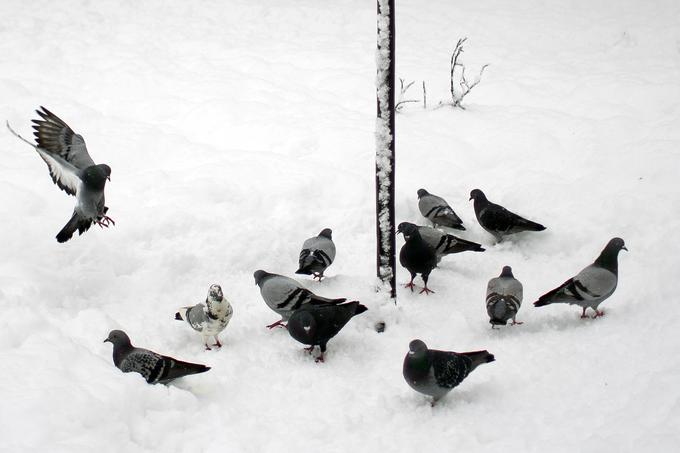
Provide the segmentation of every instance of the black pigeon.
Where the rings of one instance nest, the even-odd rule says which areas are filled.
[[[171,357],[161,355],[146,349],[134,347],[126,333],[120,330],[112,330],[104,341],[113,343],[113,359],[115,366],[124,372],[136,372],[142,375],[149,384],[161,383],[165,384],[175,379],[185,376],[204,372],[210,370],[208,366],[180,361]]]
[[[427,226],[418,226],[412,223],[407,222],[403,222],[398,226],[398,230],[402,230],[407,225],[411,225],[417,228],[422,238],[429,246],[433,248],[437,256],[438,263],[442,258],[447,255],[459,253],[466,251],[482,252],[486,250],[480,244],[460,238],[437,229]]]
[[[105,205],[104,192],[106,181],[110,180],[111,168],[105,164],[95,164],[89,154],[83,137],[75,132],[62,120],[42,106],[40,110],[36,111],[43,120],[33,120],[37,145],[33,144],[19,135],[7,124],[8,129],[18,138],[32,146],[47,165],[54,183],[68,194],[76,196],[76,204],[71,218],[55,238],[61,243],[68,241],[77,230],[82,235],[94,222],[103,228],[116,223],[106,215],[108,209]]]
[[[433,405],[455,387],[459,385],[478,365],[494,361],[495,357],[486,350],[460,353],[428,349],[423,341],[416,339],[409,344],[409,351],[404,358],[403,369],[403,375],[406,381],[412,388],[420,393],[433,397]]]
[[[347,323],[352,317],[366,311],[368,308],[356,301],[337,305],[306,306],[293,312],[289,320],[287,325],[290,336],[299,342],[311,346],[307,349],[310,353],[316,345],[320,346],[321,355],[315,360],[323,362],[326,349],[327,342],[337,334]]]
[[[586,318],[586,309],[590,307],[595,311],[594,318],[605,315],[603,311],[598,310],[599,304],[612,295],[618,284],[618,255],[621,250],[628,250],[622,238],[613,238],[608,243],[594,263],[581,270],[576,276],[568,280],[558,287],[541,296],[533,305],[539,307],[555,303],[565,303],[579,305],[583,309],[581,317]]]
[[[475,189],[470,192],[470,200],[474,200],[474,208],[477,220],[484,229],[496,237],[497,241],[501,241],[505,235],[526,231],[541,231],[547,229],[542,225],[526,219],[516,214],[509,211],[503,207],[489,201],[481,190]]]
[[[490,279],[487,286],[486,301],[487,312],[493,329],[496,325],[506,325],[509,320],[512,319],[512,325],[523,323],[516,321],[516,315],[521,305],[523,297],[523,286],[513,275],[512,270],[510,266],[504,266],[499,277]]]
[[[418,230],[417,226],[407,223],[401,223],[397,229],[397,233],[402,233],[406,241],[399,252],[400,264],[410,272],[411,276],[411,281],[404,287],[409,288],[413,291],[414,285],[413,280],[419,272],[424,282],[424,288],[419,292],[428,294],[434,292],[427,287],[428,278],[431,272],[437,265],[438,260],[434,249],[423,240]]]
[[[465,230],[461,220],[446,201],[437,195],[431,194],[426,189],[419,189],[417,193],[419,200],[418,204],[419,210],[423,216],[432,222],[436,226],[438,225],[461,230]]]

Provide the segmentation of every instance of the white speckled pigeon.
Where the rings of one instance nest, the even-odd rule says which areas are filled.
[[[490,322],[493,328],[498,325],[506,325],[508,320],[512,319],[512,325],[523,323],[516,321],[516,315],[521,305],[523,297],[523,288],[521,283],[514,277],[510,266],[504,266],[499,277],[490,279],[487,286],[486,301],[487,312],[490,318]]]
[[[494,361],[495,357],[486,350],[460,353],[428,349],[423,341],[417,339],[410,342],[409,351],[405,357],[403,365],[403,375],[407,383],[415,390],[433,398],[432,405],[433,405],[455,387],[461,383],[478,365]]]
[[[366,307],[355,301],[336,305],[326,305],[316,306],[308,304],[293,312],[287,325],[290,336],[299,342],[311,346],[305,350],[311,353],[316,345],[320,346],[320,355],[314,361],[323,362],[327,344],[347,323],[353,317],[366,311]]]
[[[435,292],[427,287],[430,272],[437,266],[437,256],[434,249],[423,240],[416,225],[404,222],[398,226],[397,233],[402,233],[406,241],[400,251],[399,259],[402,266],[408,270],[411,276],[411,280],[405,287],[410,288],[412,292],[415,285],[413,281],[418,273],[420,273],[424,283],[424,288],[419,292],[428,294]]]
[[[324,228],[317,236],[308,239],[304,241],[299,257],[299,268],[295,274],[300,274],[313,275],[314,278],[322,279],[324,271],[333,263],[336,253],[336,248],[332,238],[332,230],[328,228]]]
[[[284,322],[287,322],[293,311],[307,304],[318,305],[335,305],[346,301],[346,298],[331,299],[319,296],[310,291],[295,280],[284,276],[267,272],[263,270],[259,270],[254,273],[255,284],[259,286],[261,294],[268,307],[280,315],[282,319],[267,326],[270,329],[277,326],[285,327]]]
[[[418,189],[417,194],[419,199],[418,206],[420,211],[423,216],[432,222],[435,226],[439,225],[460,230],[466,230],[462,224],[462,220],[458,217],[449,204],[442,198],[436,195],[430,193],[424,189]]]
[[[113,343],[113,359],[115,366],[124,372],[136,372],[142,375],[149,384],[161,383],[165,384],[175,379],[188,375],[200,373],[210,370],[208,366],[180,361],[171,357],[161,355],[146,349],[134,347],[126,333],[120,330],[112,330],[104,341]]]
[[[555,303],[565,303],[579,305],[583,309],[581,317],[586,318],[586,309],[590,307],[596,312],[593,318],[605,315],[603,311],[598,310],[599,304],[612,295],[617,286],[618,278],[618,255],[621,250],[628,250],[625,246],[623,239],[619,238],[613,238],[608,243],[594,263],[581,270],[576,276],[568,280],[558,287],[543,295],[533,305],[539,307]]]
[[[468,251],[482,252],[486,250],[480,244],[460,238],[437,229],[427,226],[418,226],[409,222],[402,222],[398,227],[398,231],[403,229],[406,225],[411,225],[417,228],[423,241],[435,250],[438,262],[447,255]]]
[[[210,287],[205,303],[200,303],[196,305],[188,307],[182,307],[175,315],[175,320],[184,320],[195,330],[201,334],[206,350],[211,350],[208,344],[208,339],[214,336],[215,342],[214,346],[221,347],[222,345],[219,339],[219,334],[225,329],[233,315],[233,310],[231,304],[224,296],[220,285],[215,284]]]
[[[43,120],[33,120],[37,146],[22,137],[13,130],[7,121],[7,128],[16,136],[36,149],[39,155],[46,163],[54,183],[68,194],[76,196],[76,204],[71,218],[56,237],[58,242],[62,243],[70,240],[76,230],[81,234],[88,230],[93,222],[103,228],[116,223],[106,215],[108,209],[105,205],[104,192],[106,181],[110,180],[111,168],[105,164],[96,165],[89,154],[83,137],[75,133],[67,124],[42,106],[37,112]]]
[[[542,225],[526,219],[516,214],[509,211],[505,208],[489,201],[481,190],[475,189],[471,191],[470,200],[474,200],[474,208],[477,220],[484,229],[496,237],[499,242],[507,235],[525,231],[541,231],[547,229]]]

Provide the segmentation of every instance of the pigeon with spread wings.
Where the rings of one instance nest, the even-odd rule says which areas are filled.
[[[105,164],[95,164],[89,154],[83,137],[75,132],[62,120],[42,106],[41,109],[36,111],[41,118],[32,120],[37,146],[14,131],[7,121],[7,127],[14,135],[34,148],[47,165],[54,183],[68,194],[76,196],[76,204],[71,218],[56,236],[58,242],[62,243],[71,239],[76,230],[81,234],[88,230],[93,222],[103,228],[116,223],[106,215],[108,209],[105,205],[104,192],[106,181],[110,180],[111,168]]]

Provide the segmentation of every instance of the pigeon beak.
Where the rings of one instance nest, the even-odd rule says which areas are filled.
[[[110,341],[108,338],[104,340],[103,343],[110,342]]]
[[[628,251],[628,249],[624,246],[622,246],[622,249]]]
[[[470,196],[469,201],[473,199],[472,196]]]
[[[107,180],[110,181],[111,181],[111,180],[110,176],[107,176]]]

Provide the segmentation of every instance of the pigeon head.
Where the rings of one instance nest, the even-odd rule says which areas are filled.
[[[628,251],[628,250],[625,246],[624,240],[620,238],[616,237],[612,239],[611,239],[605,248],[606,249],[610,250],[617,253],[621,250],[625,250]]]
[[[217,284],[213,284],[209,289],[208,296],[208,298],[213,300],[220,301],[224,298],[223,293],[221,286]]]
[[[315,337],[317,328],[317,324],[315,319],[313,315],[306,311],[301,311],[294,314],[295,321],[294,319],[295,326],[290,326],[296,329],[296,334],[302,337],[301,339],[305,340],[309,343],[312,343],[312,341]]]
[[[407,241],[412,237],[418,234],[418,227],[414,224],[407,222],[403,222],[398,225],[397,229],[397,233],[402,233]]]
[[[414,356],[422,356],[426,354],[428,350],[427,346],[422,340],[416,339],[410,342],[409,347],[409,355]]]
[[[254,274],[255,284],[259,286],[269,274],[269,273],[263,270],[258,270],[254,272]]]
[[[484,193],[479,189],[475,189],[471,191],[469,200],[475,200],[486,201],[487,199]]]
[[[623,239],[616,237],[610,240],[601,253],[595,261],[594,264],[598,265],[615,273],[615,275],[618,271],[618,255],[621,250],[628,250],[625,246]]]
[[[129,338],[125,332],[121,330],[114,330],[109,333],[108,338],[103,341],[106,342],[110,342],[115,346],[131,345]]]
[[[329,228],[325,228],[320,232],[318,236],[327,237],[325,238],[332,239],[332,230]]]
[[[514,277],[510,266],[504,266],[500,275],[500,277]]]
[[[83,170],[82,177],[83,182],[86,186],[95,190],[103,190],[107,180],[110,180],[111,168],[105,164],[99,164],[97,165],[93,165],[88,167]]]
[[[429,195],[429,192],[427,190],[423,189],[419,189],[417,192],[417,195],[419,199],[426,195]]]

